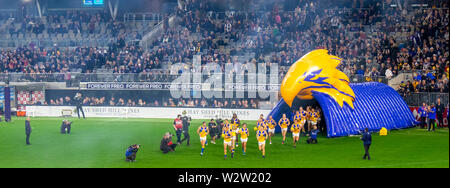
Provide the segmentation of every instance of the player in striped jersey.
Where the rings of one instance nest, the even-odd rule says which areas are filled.
[[[222,136],[224,140],[224,159],[228,158],[227,157],[227,149],[229,148],[231,152],[231,156],[233,159],[234,155],[234,151],[232,145],[233,147],[231,140],[232,134],[230,130],[229,126],[224,126],[223,129]]]
[[[238,129],[238,133],[240,134],[240,139],[241,139],[243,155],[246,155],[246,148],[249,134],[249,130],[248,130],[246,122],[245,124],[244,122],[242,128]]]
[[[319,117],[318,113],[316,112],[314,108],[311,108],[310,119],[310,127],[307,129],[310,131],[312,131],[312,128],[317,125],[317,121]]]
[[[294,119],[294,122],[291,127],[291,131],[293,136],[293,147],[296,147],[296,143],[298,142],[299,138],[299,136],[301,128],[300,119],[296,119],[295,121]]]
[[[240,121],[237,116],[238,115],[234,113],[232,118],[231,121],[231,125],[232,129],[236,134],[239,131]],[[236,138],[232,140],[232,141],[236,142],[232,144],[234,145],[235,143],[235,147],[238,147],[238,143],[239,144],[237,139]]]
[[[256,137],[258,141],[259,150],[262,151],[262,157],[265,158],[265,142],[268,137],[268,135],[266,131],[261,125],[259,128],[259,129],[256,134]]]
[[[287,128],[290,124],[290,120],[286,117],[286,114],[283,114],[281,119],[279,120],[278,125],[280,126],[282,133],[283,138],[282,145],[283,143],[284,145],[286,136]]]
[[[264,129],[265,131],[267,128],[265,121],[266,120],[260,119],[258,119],[257,123],[256,130],[259,130],[259,128],[261,125]]]
[[[201,153],[200,155],[203,156],[204,151],[207,140],[207,136],[209,133],[209,128],[207,127],[205,121],[204,123],[203,121],[202,126],[201,126],[197,129],[197,133],[200,137],[200,141],[202,146]]]
[[[301,115],[299,111],[296,111],[294,116],[293,119],[294,123],[296,120],[300,120],[301,119]]]
[[[273,144],[272,143],[271,139],[275,132],[275,129],[276,123],[272,116],[269,116],[269,120],[267,122],[268,129],[269,139],[269,144]]]

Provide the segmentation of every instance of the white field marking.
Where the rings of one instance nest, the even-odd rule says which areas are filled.
[[[443,162],[447,162],[450,160],[441,160],[439,161],[420,162],[416,162],[404,163],[393,164],[383,165],[370,166],[364,167],[360,167],[363,168],[371,168],[386,167],[393,166],[406,165],[423,164],[430,164]]]

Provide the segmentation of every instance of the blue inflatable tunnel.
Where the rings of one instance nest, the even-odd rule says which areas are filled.
[[[353,103],[354,109],[346,104],[341,108],[329,95],[322,93],[313,91],[313,96],[320,106],[322,110],[327,129],[327,137],[338,137],[359,134],[366,128],[373,132],[378,131],[383,127],[389,130],[413,127],[415,124],[415,118],[407,105],[400,95],[394,89],[387,85],[376,82],[370,82],[366,83],[349,84],[355,94],[355,99]],[[292,109],[282,99],[273,109],[270,114],[277,122],[281,117],[284,112],[290,117],[292,113]]]

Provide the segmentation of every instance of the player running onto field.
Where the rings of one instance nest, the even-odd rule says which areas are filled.
[[[299,111],[296,111],[296,112],[293,118],[293,121],[296,122],[296,120],[300,120],[302,116],[301,115]]]
[[[237,116],[238,115],[234,113],[232,118],[231,121],[231,125],[233,129],[236,133],[239,131],[240,121]],[[238,143],[239,144],[237,139],[234,139],[234,142],[236,142],[232,144],[234,145],[235,143],[235,147],[238,147]]]
[[[227,157],[227,148],[229,148],[231,152],[231,156],[233,159],[234,155],[234,151],[232,149],[232,144],[231,139],[232,135],[230,129],[229,131],[229,126],[224,126],[223,129],[222,136],[224,140],[224,159],[228,158]],[[228,121],[226,120],[225,120],[226,122]]]
[[[258,132],[257,130],[256,137],[258,141],[259,149],[261,152],[262,150],[262,157],[265,158],[265,142],[268,136],[267,132],[266,131],[262,126],[260,126]]]
[[[299,137],[299,136],[301,128],[300,119],[296,119],[292,125],[291,127],[291,131],[293,136],[293,145],[294,149],[296,146],[297,141],[298,143]]]
[[[247,126],[247,124],[245,123],[243,123],[243,127],[238,130],[238,132],[239,132],[242,145],[243,156],[244,155],[246,155],[246,149],[249,133]]]
[[[282,131],[283,140],[282,143],[283,145],[285,142],[286,135],[287,129],[287,128],[290,124],[290,121],[287,117],[286,119],[286,114],[283,114],[281,119],[279,120],[278,124],[280,127]]]
[[[267,130],[267,126],[264,120],[262,119],[258,119],[257,123],[256,130],[260,130],[259,129],[260,126],[264,128],[264,130]]]
[[[304,133],[305,131],[305,124],[307,120],[307,115],[308,113],[302,108],[304,107],[300,107],[299,110],[299,112],[301,116],[301,122],[300,120],[301,128],[301,132]]]
[[[232,149],[232,153],[234,153],[235,149],[235,145],[237,137],[236,134],[237,129],[235,124],[231,123],[230,124],[228,120],[226,120],[226,122],[228,125],[229,130],[231,133],[231,138],[232,146],[231,144]]]
[[[205,121],[204,123],[203,121],[202,126],[201,126],[197,129],[197,133],[200,137],[200,140],[202,147],[200,155],[203,156],[204,151],[207,140],[207,139],[206,135],[207,136],[209,132],[209,128],[207,127]]]
[[[314,108],[311,108],[310,122],[310,126],[308,128],[309,132],[312,131],[312,128],[317,125],[317,121],[319,116],[317,112],[316,112]]]
[[[271,139],[275,132],[275,129],[276,123],[272,116],[269,116],[269,120],[267,122],[268,129],[269,139],[269,144],[273,144],[272,143]]]

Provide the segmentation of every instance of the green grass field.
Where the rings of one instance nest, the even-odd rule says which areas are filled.
[[[306,137],[301,137],[301,142],[296,149],[292,147],[292,138],[289,132],[287,138],[287,144],[281,145],[281,135],[277,134],[274,138],[272,145],[266,145],[266,159],[262,158],[258,150],[256,139],[252,131],[248,144],[247,155],[243,157],[239,146],[235,158],[223,159],[223,147],[222,140],[218,141],[216,145],[210,143],[206,148],[204,157],[200,156],[200,145],[199,138],[195,132],[202,120],[194,120],[191,127],[191,147],[184,146],[177,147],[176,151],[168,154],[162,154],[159,149],[160,141],[164,132],[169,131],[173,132],[171,126],[173,120],[167,119],[131,119],[109,118],[89,118],[85,120],[73,119],[72,135],[60,135],[59,130],[62,118],[32,118],[31,123],[33,129],[30,146],[25,145],[24,118],[14,118],[11,123],[0,122],[0,168],[11,167],[87,167],[108,168],[112,167],[127,168],[154,168],[158,167],[169,168],[177,167],[182,168],[277,168],[284,167],[288,168],[325,167],[388,168],[397,167],[449,167],[449,132],[447,128],[431,132],[415,128],[389,132],[388,136],[382,137],[374,134],[371,151],[372,161],[362,160],[363,150],[362,143],[358,137],[346,137],[329,139],[321,137],[318,144],[312,145],[306,144]],[[136,162],[130,163],[124,161],[124,153],[127,147],[135,143],[142,144],[142,148],[138,153]],[[252,129],[255,121],[247,121]]]

